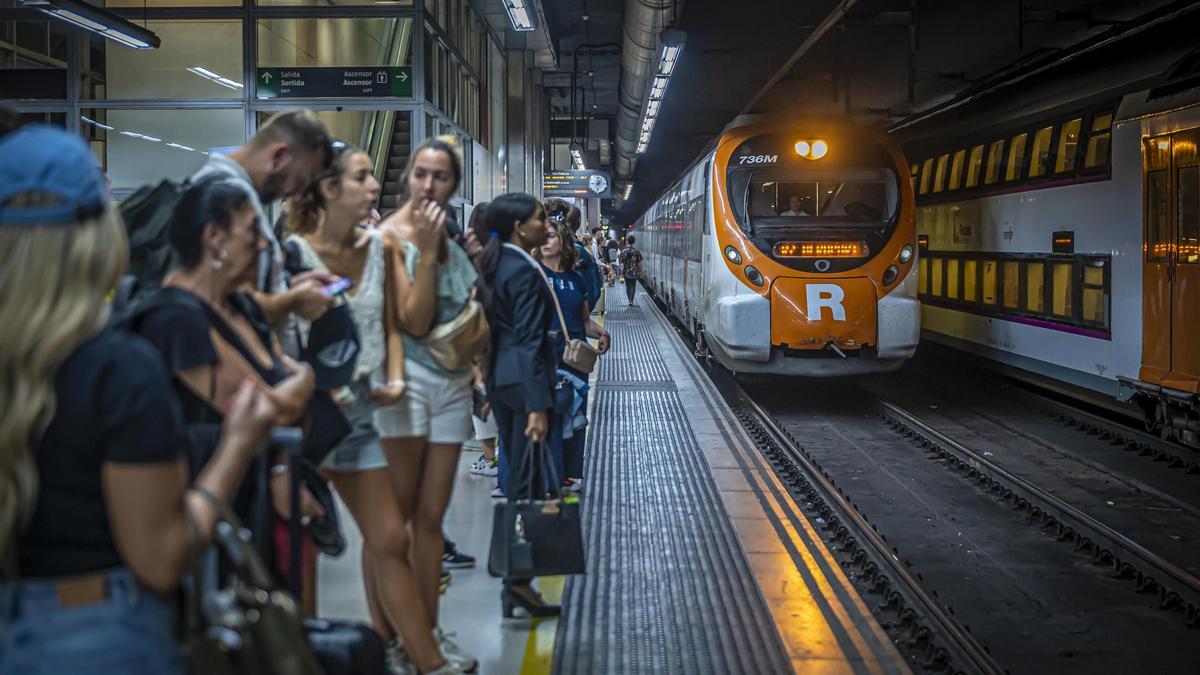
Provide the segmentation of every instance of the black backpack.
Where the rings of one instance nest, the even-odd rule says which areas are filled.
[[[177,261],[170,243],[169,228],[177,202],[190,186],[189,181],[179,182],[165,179],[156,185],[147,185],[140,188],[128,199],[122,203],[120,210],[125,226],[129,243],[129,265],[128,274],[136,279],[137,292],[156,290]]]

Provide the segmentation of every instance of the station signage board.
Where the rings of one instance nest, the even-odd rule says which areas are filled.
[[[610,173],[596,170],[558,170],[547,172],[544,177],[543,194],[547,197],[599,198],[607,199],[612,197]]]
[[[411,66],[365,66],[361,67],[327,67],[257,68],[257,95],[258,99],[337,97],[413,97],[412,71]]]

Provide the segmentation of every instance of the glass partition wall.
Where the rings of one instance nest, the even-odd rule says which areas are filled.
[[[465,174],[456,207],[493,196],[496,172],[503,172],[503,76],[503,51],[466,0],[171,0],[105,0],[104,7],[156,33],[162,40],[158,50],[135,50],[15,6],[14,0],[0,0],[0,99],[20,110],[24,121],[57,124],[85,136],[108,174],[118,200],[145,183],[188,176],[214,151],[241,145],[267,117],[279,111],[301,107],[314,109],[338,139],[361,146],[372,155],[385,195],[397,193],[403,167],[414,146],[430,135],[454,135],[463,150]]]

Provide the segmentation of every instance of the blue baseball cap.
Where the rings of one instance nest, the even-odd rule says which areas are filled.
[[[30,125],[0,137],[0,226],[45,226],[68,225],[103,212],[109,200],[102,172],[92,152],[80,137],[57,128],[44,125]],[[6,206],[11,197],[28,192],[48,193],[59,198],[59,203],[34,206]]]

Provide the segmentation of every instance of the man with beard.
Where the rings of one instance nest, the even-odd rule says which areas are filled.
[[[333,300],[322,291],[322,287],[333,280],[329,275],[310,273],[293,277],[289,288],[283,275],[283,256],[278,237],[266,215],[263,205],[298,194],[324,174],[332,158],[331,143],[327,130],[311,111],[297,109],[272,116],[250,141],[237,150],[226,155],[212,153],[208,161],[191,179],[193,184],[217,174],[243,187],[258,215],[259,227],[267,246],[260,264],[255,291],[255,299],[272,325],[280,326],[292,312],[308,320],[318,318]]]

